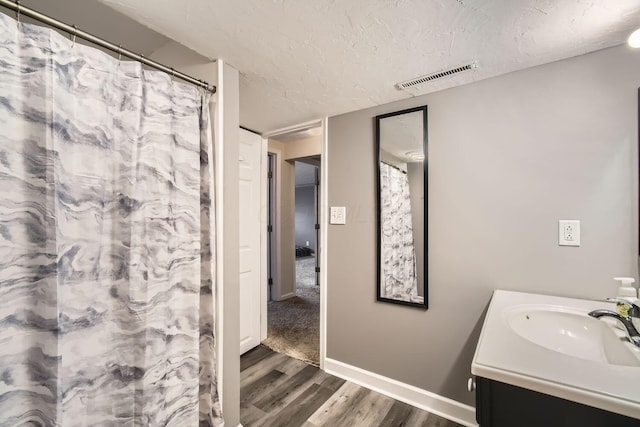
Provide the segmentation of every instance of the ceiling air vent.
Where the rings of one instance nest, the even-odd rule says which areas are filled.
[[[406,89],[411,88],[418,85],[424,84],[428,82],[446,77],[466,71],[479,68],[476,61],[462,66],[428,75],[422,76],[417,78],[395,84],[398,89]]]

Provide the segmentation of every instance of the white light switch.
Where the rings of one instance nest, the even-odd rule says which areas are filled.
[[[561,246],[580,246],[580,220],[559,220],[558,235],[558,244]]]
[[[346,207],[331,207],[330,210],[330,224],[337,224],[342,225],[346,224]]]

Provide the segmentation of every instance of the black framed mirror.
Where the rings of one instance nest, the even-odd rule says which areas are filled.
[[[378,262],[377,301],[413,306],[424,309],[428,309],[427,258],[427,193],[428,147],[427,105],[377,116],[375,120],[377,177],[377,258]]]

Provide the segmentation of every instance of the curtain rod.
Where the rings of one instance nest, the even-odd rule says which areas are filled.
[[[205,81],[200,80],[159,63],[144,57],[144,55],[135,53],[120,46],[81,30],[76,26],[72,26],[46,15],[29,8],[21,5],[19,1],[4,0],[0,0],[0,5],[18,13],[18,21],[21,14],[41,22],[68,33],[74,37],[79,37],[92,43],[139,62],[152,68],[162,71],[175,77],[205,89],[213,93],[216,93],[216,87],[211,85]]]
[[[381,163],[386,164],[386,165],[391,167],[399,171],[404,174],[407,174],[407,172],[399,168],[399,167],[392,164],[386,161],[382,160],[381,159]]]

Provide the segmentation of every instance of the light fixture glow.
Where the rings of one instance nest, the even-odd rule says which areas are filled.
[[[633,48],[640,48],[640,29],[637,29],[629,36],[628,41],[628,45]]]

